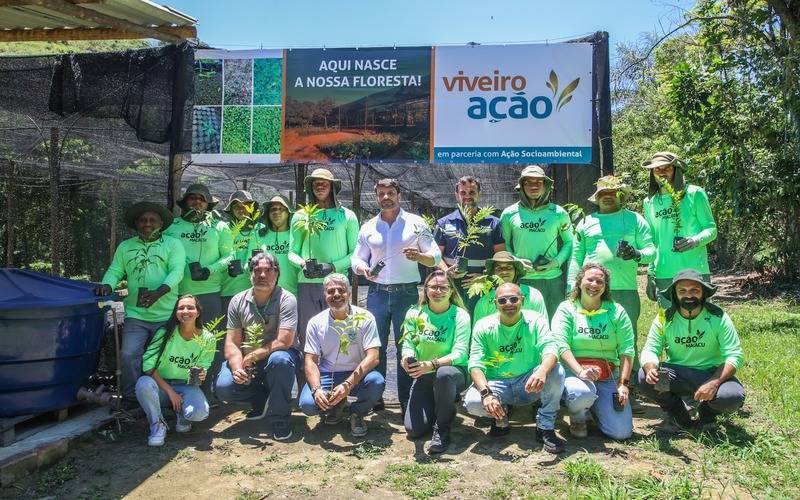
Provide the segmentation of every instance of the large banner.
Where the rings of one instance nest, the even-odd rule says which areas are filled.
[[[432,163],[590,163],[592,140],[592,43],[564,43],[543,45],[435,47],[434,123]]]
[[[282,50],[227,51],[223,50],[196,50],[195,55],[195,105],[193,111],[193,135],[192,158],[195,163],[206,164],[231,163],[280,163],[282,110],[282,77],[283,69]]]
[[[327,49],[292,50],[287,52],[285,119],[282,146],[282,160],[287,161],[408,160],[429,161],[430,65],[431,47],[412,47],[407,48]]]

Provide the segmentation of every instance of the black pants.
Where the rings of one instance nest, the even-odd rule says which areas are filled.
[[[412,438],[418,438],[430,432],[435,422],[439,429],[449,430],[455,415],[455,406],[456,396],[466,388],[466,371],[464,367],[442,366],[434,373],[428,373],[414,380],[412,384],[404,423],[408,436]]]
[[[644,370],[640,369],[638,374],[639,384],[638,388],[641,394],[654,401],[662,408],[668,411],[682,405],[682,397],[692,397],[698,388],[704,383],[715,373],[716,369],[702,370],[669,363],[662,363],[661,367],[669,370],[670,386],[670,392],[659,392],[655,390],[654,386],[646,382]],[[742,407],[745,397],[744,388],[737,378],[733,377],[719,386],[715,399],[703,403],[714,414],[732,413]]]

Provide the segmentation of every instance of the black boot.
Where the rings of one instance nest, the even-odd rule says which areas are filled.
[[[718,412],[714,410],[705,402],[701,402],[698,407],[698,416],[699,414],[698,425],[704,430],[710,430],[716,427]]]
[[[427,450],[429,454],[439,454],[445,452],[449,448],[450,442],[450,427],[439,427],[436,423],[433,428],[432,436]]]
[[[565,441],[557,436],[553,429],[542,430],[537,427],[536,430],[536,435],[537,441],[543,443],[545,451],[555,454],[560,453],[564,451]]]
[[[682,401],[679,401],[671,407],[661,407],[666,412],[676,425],[685,430],[693,428],[695,426],[685,406]]]

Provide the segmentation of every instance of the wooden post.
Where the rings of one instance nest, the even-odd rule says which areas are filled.
[[[297,198],[297,204],[307,204],[305,189],[304,188],[304,182],[306,175],[306,169],[307,165],[303,163],[299,163],[295,165],[295,187]]]
[[[16,206],[16,195],[14,187],[14,181],[16,178],[16,166],[13,160],[8,159],[4,161],[6,168],[6,238],[6,267],[14,267],[15,231],[15,220],[17,219]]]
[[[51,127],[50,132],[50,140],[48,153],[50,180],[50,222],[51,244],[51,253],[52,275],[60,275],[60,230],[59,215],[62,209],[60,201],[59,191],[60,179],[59,144],[59,129],[56,127]]]
[[[180,198],[180,189],[182,173],[182,162],[183,154],[171,152],[169,158],[168,178],[167,199],[167,208],[173,213],[175,212],[176,200]]]

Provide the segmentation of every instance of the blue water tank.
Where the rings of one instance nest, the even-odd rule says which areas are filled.
[[[75,403],[77,391],[95,371],[104,330],[105,309],[98,307],[98,300],[108,300],[93,295],[95,284],[62,278],[26,270],[14,269],[0,269],[0,417],[11,417],[65,408]]]

